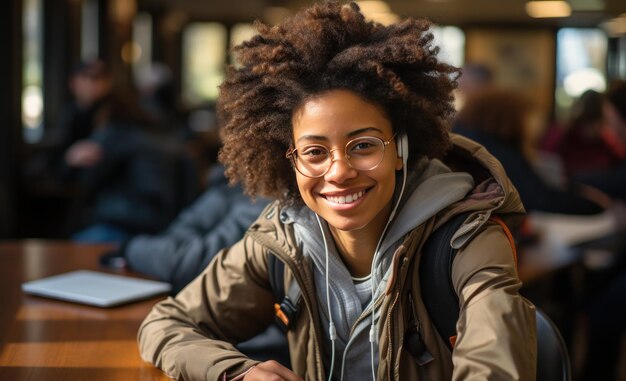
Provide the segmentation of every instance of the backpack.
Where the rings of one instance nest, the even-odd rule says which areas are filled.
[[[451,277],[452,266],[457,250],[450,246],[451,238],[467,218],[470,213],[462,213],[454,217],[436,229],[428,238],[423,247],[419,272],[421,289],[430,291],[421,296],[430,317],[437,331],[451,351],[456,339],[456,323],[458,319],[460,310],[458,297],[454,289]],[[274,255],[270,255],[268,265],[270,282],[275,298],[276,323],[285,331],[291,328],[296,319],[301,293],[300,288],[294,280],[286,295],[284,288],[284,263]],[[427,362],[429,357],[419,333],[416,329],[409,329],[405,335],[406,348],[418,362]],[[515,246],[512,235],[503,221],[498,217],[492,216],[490,220],[502,226],[512,246],[514,255],[516,256]]]

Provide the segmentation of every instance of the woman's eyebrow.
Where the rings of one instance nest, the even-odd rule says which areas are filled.
[[[374,131],[382,134],[383,132],[381,129],[372,126],[368,127],[361,128],[350,132],[346,135],[349,138],[360,135],[366,132],[370,132]],[[303,135],[297,139],[297,143],[303,140],[328,141],[330,140],[326,136],[318,135]]]
[[[318,141],[323,140],[321,141],[326,141],[330,140],[326,137],[321,135],[303,135],[296,140],[296,142],[299,142],[303,140],[311,140]]]
[[[383,132],[382,130],[376,127],[370,126],[368,127],[361,128],[353,131],[352,131],[347,134],[347,137],[353,137],[359,135],[366,132],[370,132],[374,131],[379,132],[382,134]]]

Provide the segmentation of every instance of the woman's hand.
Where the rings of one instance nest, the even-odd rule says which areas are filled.
[[[101,161],[104,154],[102,147],[97,142],[86,139],[75,142],[65,153],[65,160],[69,166],[76,167],[92,167]]]
[[[303,381],[303,379],[276,361],[271,360],[259,364],[254,367],[244,375],[243,381]]]

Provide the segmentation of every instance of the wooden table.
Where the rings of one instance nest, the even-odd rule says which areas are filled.
[[[66,242],[28,240],[15,242],[0,242],[0,380],[151,380],[170,380],[162,372],[140,359],[136,341],[138,327],[154,303],[164,297],[160,297],[108,309],[87,306],[26,295],[20,290],[23,282],[78,269],[87,269],[106,271],[98,266],[98,257],[110,247],[100,245],[78,245]]]

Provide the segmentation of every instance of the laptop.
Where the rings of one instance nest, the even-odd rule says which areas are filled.
[[[171,285],[164,282],[135,278],[125,276],[87,270],[80,270],[22,283],[22,290],[26,293],[34,295],[101,307],[110,307],[144,299],[161,294],[168,293],[171,289]]]

